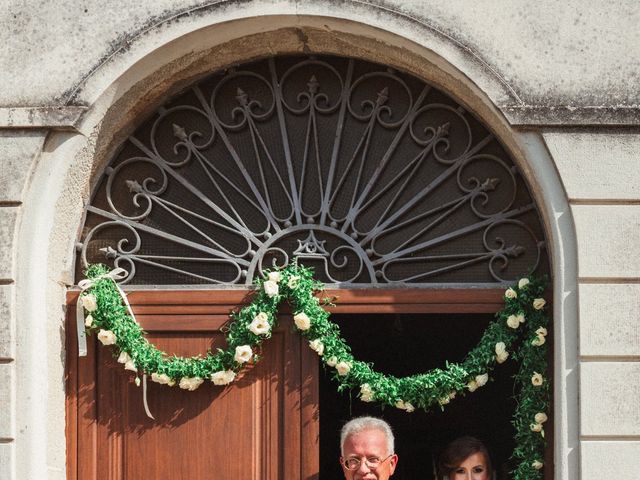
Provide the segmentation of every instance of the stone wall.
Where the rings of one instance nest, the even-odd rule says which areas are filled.
[[[14,478],[15,468],[16,410],[16,386],[17,382],[16,363],[19,348],[16,335],[16,291],[18,287],[16,280],[17,233],[22,219],[20,214],[29,178],[37,162],[37,158],[42,149],[46,132],[42,130],[0,130],[0,462],[2,466],[0,478]]]
[[[75,238],[94,178],[119,138],[161,98],[215,66],[281,52],[329,52],[350,54],[396,64],[445,88],[480,113],[515,153],[535,190],[552,243],[554,269],[556,478],[564,480],[635,479],[640,448],[640,202],[640,8],[635,0],[613,2],[500,0],[488,2],[413,0],[349,0],[297,1],[239,0],[174,2],[167,0],[149,2],[44,0],[40,2],[9,1],[0,12],[0,149],[0,467],[0,479],[65,479],[64,422],[64,293],[72,278]]]
[[[640,452],[640,405],[636,400],[640,394],[640,284],[640,192],[637,185],[640,180],[640,137],[636,129],[619,129],[591,128],[587,130],[563,130],[545,131],[544,137],[563,181],[575,221],[578,250],[579,278],[580,425],[582,480],[609,478],[633,479]]]

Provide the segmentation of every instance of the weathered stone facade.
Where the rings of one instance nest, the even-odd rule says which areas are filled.
[[[74,248],[90,189],[121,138],[166,96],[214,69],[258,57],[280,53],[331,53],[349,55],[394,65],[438,85],[472,108],[510,149],[533,188],[550,239],[554,281],[555,363],[555,478],[565,480],[636,479],[640,447],[640,247],[640,7],[635,0],[540,2],[502,0],[490,2],[412,0],[237,1],[144,2],[50,1],[7,2],[1,13],[0,91],[0,479],[65,479],[64,370],[64,291],[73,281]]]

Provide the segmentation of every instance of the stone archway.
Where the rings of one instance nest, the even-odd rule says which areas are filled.
[[[158,97],[166,92],[168,79],[178,71],[185,73],[183,79],[199,75],[202,69],[187,72],[188,56],[170,67],[163,54],[175,50],[171,42],[182,34],[166,36],[164,45],[145,58],[146,51],[133,62],[130,58],[102,64],[95,70],[100,81],[79,89],[81,99],[91,106],[79,128],[87,137],[65,132],[52,135],[47,144],[44,156],[55,164],[55,181],[51,181],[50,171],[40,168],[35,173],[25,212],[31,221],[20,230],[21,247],[18,253],[19,276],[24,289],[19,294],[18,335],[28,339],[20,367],[33,372],[29,385],[24,384],[17,394],[22,413],[40,426],[21,433],[19,454],[34,475],[47,470],[46,452],[54,458],[59,450],[49,439],[58,438],[63,434],[63,425],[41,418],[33,399],[48,398],[47,416],[62,409],[62,394],[46,395],[47,372],[51,370],[53,379],[61,374],[60,345],[54,334],[46,338],[33,334],[40,328],[39,319],[47,318],[50,325],[58,325],[60,321],[59,307],[67,284],[72,284],[71,251],[82,208],[80,200],[88,196],[87,186],[91,181],[91,166],[103,164],[122,132],[127,132],[133,115],[145,110],[144,105],[154,105]],[[566,300],[556,302],[556,321],[560,321],[557,354],[557,378],[571,386],[567,389],[564,383],[557,387],[562,400],[557,404],[560,455],[558,469],[563,478],[569,478],[569,466],[576,463],[576,455],[568,456],[568,451],[576,446],[577,434],[566,425],[577,425],[577,404],[575,398],[575,377],[566,377],[575,357],[575,300],[570,296],[575,280],[573,228],[563,192],[541,140],[536,134],[519,134],[511,129],[492,106],[489,98],[502,89],[489,81],[473,59],[451,53],[460,49],[440,40],[439,45],[448,45],[449,53],[438,46],[441,58],[434,64],[423,63],[425,58],[435,59],[426,49],[433,34],[423,36],[418,49],[394,50],[395,62],[411,66],[410,70],[424,77],[438,76],[464,99],[480,98],[475,109],[504,140],[529,179],[536,183],[533,193],[541,206],[545,225],[551,239],[556,298]],[[397,18],[383,16],[382,21],[388,30],[382,42],[385,47],[411,44],[402,36],[403,25]],[[342,27],[353,32],[352,38],[370,42],[376,35],[375,29],[348,20]],[[305,33],[320,25],[315,19],[298,17],[294,23]],[[46,245],[29,243],[34,236],[51,239]],[[39,367],[43,351],[49,351],[46,370]],[[336,48],[318,43],[315,47],[319,53]],[[480,87],[473,84],[461,72],[466,72]],[[242,33],[242,26],[252,22],[232,26]],[[204,25],[194,21],[194,31]],[[332,33],[335,40],[340,43],[340,34]],[[341,12],[344,18],[349,19],[349,12]]]

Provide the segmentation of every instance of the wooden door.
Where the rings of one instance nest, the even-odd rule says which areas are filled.
[[[67,412],[68,478],[86,480],[161,479],[312,479],[318,472],[318,428],[316,371],[318,367],[317,357],[292,330],[290,316],[282,313],[279,327],[269,341],[264,342],[261,362],[250,367],[230,386],[222,388],[207,382],[193,393],[149,382],[148,403],[155,420],[147,417],[143,409],[142,388],[135,386],[134,376],[114,361],[111,349],[96,345],[95,339],[89,339],[88,357],[77,358],[74,335],[68,335],[68,407]],[[219,330],[229,318],[228,312],[242,301],[245,293],[237,292],[134,292],[129,295],[133,308],[150,341],[168,353],[179,355],[195,355],[224,345],[224,336]],[[71,295],[67,332],[74,332],[73,327],[76,295]]]

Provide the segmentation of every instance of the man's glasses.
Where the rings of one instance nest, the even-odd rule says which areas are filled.
[[[379,467],[383,462],[390,458],[394,454],[391,454],[383,459],[378,458],[380,457],[366,457],[364,460],[365,465],[370,469],[375,469]],[[343,464],[346,469],[351,470],[356,470],[360,468],[362,461],[360,458],[355,457],[351,457],[344,460]]]

